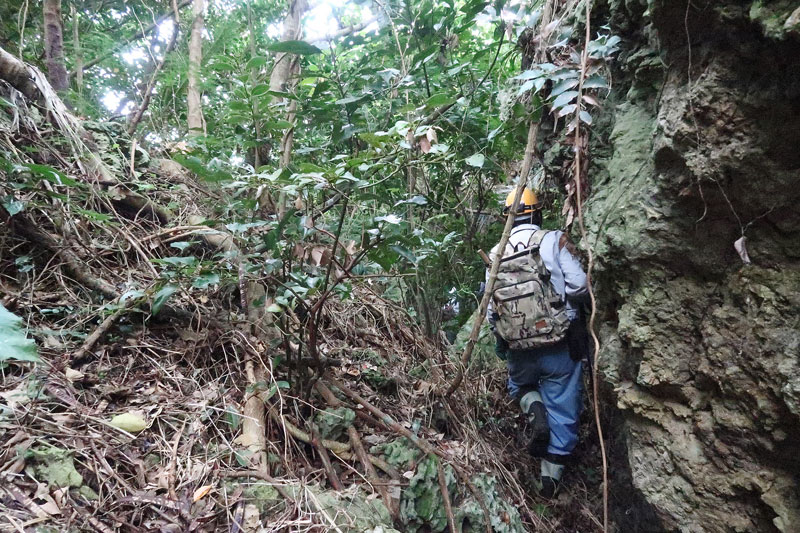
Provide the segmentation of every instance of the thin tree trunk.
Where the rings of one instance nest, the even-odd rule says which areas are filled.
[[[261,144],[263,141],[261,134],[261,126],[258,102],[255,100],[253,110],[254,129],[256,137],[256,145],[254,148],[253,167],[257,172],[262,163],[261,158]],[[257,51],[255,33],[255,27],[253,21],[252,2],[248,0],[247,4],[248,20],[248,29],[249,45],[252,59],[257,56]],[[250,73],[251,86],[255,87],[258,77],[258,67],[253,66]]]
[[[289,83],[299,74],[300,68],[299,58],[293,54],[281,52],[276,53],[274,66],[270,76],[270,91],[289,92],[292,88]],[[289,0],[289,10],[284,20],[284,32],[282,36],[282,41],[293,41],[301,39],[303,30],[301,24],[302,15],[308,8],[307,0]],[[293,141],[293,127],[291,127],[282,138],[279,151],[280,157],[280,166],[284,168],[289,165]],[[280,192],[276,208],[280,217],[286,212],[286,193]],[[286,117],[287,121],[293,122],[296,114],[296,101],[292,100],[288,107]],[[266,187],[260,196],[259,202],[263,207],[272,203]]]
[[[45,0],[43,6],[45,53],[48,80],[53,88],[59,93],[69,88],[69,80],[64,60],[63,39],[63,26],[60,0]]]
[[[282,41],[291,41],[300,40],[302,36],[302,28],[300,22],[302,15],[308,7],[307,0],[290,0],[289,12],[284,20],[284,32],[282,37]],[[270,90],[275,91],[284,91],[287,89],[286,85],[290,78],[293,68],[293,61],[296,56],[290,53],[278,52],[275,57],[275,62],[270,79]]]
[[[76,86],[79,94],[83,91],[83,58],[80,37],[79,13],[74,2],[71,5],[71,11],[73,35],[74,60],[76,75]]]
[[[204,28],[204,16],[205,0],[193,0],[193,19],[189,47],[189,60],[187,106],[188,106],[187,121],[190,134],[198,135],[203,133],[203,118],[200,92],[198,87],[200,70],[202,59],[202,35]]]

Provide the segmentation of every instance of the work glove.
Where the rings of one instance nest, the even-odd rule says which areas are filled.
[[[580,361],[589,357],[590,353],[590,339],[585,320],[581,315],[574,320],[571,320],[566,334],[568,347],[571,358],[575,361]]]
[[[505,361],[507,360],[509,351],[509,345],[497,332],[493,331],[496,339],[495,348],[495,353],[500,360]]]

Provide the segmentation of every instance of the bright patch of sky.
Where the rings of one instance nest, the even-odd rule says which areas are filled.
[[[133,110],[133,102],[128,101],[120,111],[119,108],[126,96],[124,92],[115,90],[108,90],[102,98],[102,103],[110,112],[115,113],[119,110],[124,116],[128,114]]]
[[[319,0],[311,5],[303,18],[304,32],[304,40],[314,43],[323,48],[327,47],[326,38],[334,34],[342,28],[337,17],[346,19],[345,25],[358,24],[364,21],[373,20],[362,32],[375,31],[379,29],[379,25],[367,4],[357,4],[352,0]],[[121,51],[121,59],[130,66],[149,60],[149,54],[143,43]],[[117,112],[125,96],[124,92],[109,90],[102,98],[103,105],[112,113]],[[175,28],[172,19],[167,19],[158,25],[157,34],[159,42],[168,43]],[[277,21],[266,28],[267,36],[279,40],[283,32],[282,21]],[[230,12],[238,1],[226,0],[215,0],[214,5],[221,10]],[[116,20],[127,16],[127,11],[113,11],[112,15]],[[130,101],[121,112],[126,115],[134,107]],[[163,46],[155,45],[151,51],[157,57]],[[208,32],[204,37],[208,38]]]
[[[324,40],[328,36],[335,34],[341,27],[334,13],[341,17],[347,13],[347,11],[356,7],[351,0],[321,0],[312,6],[306,14],[304,19],[305,39],[310,42],[315,42]],[[359,6],[362,20],[368,20],[374,17],[368,6]],[[377,22],[373,22],[364,31],[373,31],[379,28]],[[355,21],[356,24],[360,21]]]

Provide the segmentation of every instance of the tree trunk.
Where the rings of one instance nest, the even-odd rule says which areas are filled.
[[[286,91],[288,82],[291,76],[296,58],[294,54],[280,52],[276,53],[274,66],[270,78],[270,90],[275,91]],[[289,12],[284,20],[284,32],[282,37],[282,41],[291,41],[300,40],[302,36],[302,29],[300,20],[308,5],[307,0],[290,0]]]
[[[189,47],[188,91],[187,98],[187,120],[189,132],[194,135],[202,134],[204,130],[200,92],[198,86],[202,55],[202,35],[204,28],[204,12],[205,4],[204,0],[193,0],[193,19]]]
[[[63,41],[63,27],[60,0],[45,0],[43,6],[45,51],[48,80],[53,88],[59,92],[66,90],[69,86],[69,80],[64,60]]]
[[[293,54],[280,52],[276,53],[274,66],[270,78],[270,90],[274,91],[289,92],[291,88],[290,83],[300,72],[299,58]],[[293,41],[302,39],[303,30],[301,24],[301,17],[308,8],[307,0],[290,0],[289,10],[284,21],[284,32],[281,41]],[[282,138],[279,151],[280,155],[280,166],[284,168],[289,165],[293,141],[293,127],[290,127]],[[278,200],[278,213],[281,217],[286,211],[286,193],[280,192]],[[286,119],[291,122],[295,119],[297,106],[294,100],[288,105]],[[260,199],[262,205],[266,204],[264,198]]]
[[[71,14],[73,30],[74,67],[76,72],[76,85],[79,95],[83,89],[83,58],[80,37],[80,29],[79,24],[80,20],[78,11],[76,6],[73,2],[71,5]]]

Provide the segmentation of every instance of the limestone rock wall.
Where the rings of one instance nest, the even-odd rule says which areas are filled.
[[[596,282],[602,310],[602,371],[607,391],[623,419],[628,461],[634,485],[662,521],[644,530],[694,532],[800,531],[800,259],[800,25],[800,5],[797,1],[691,2],[667,0],[611,0],[606,7],[614,31],[627,39],[609,110],[613,115],[613,129],[597,142],[593,195],[587,207],[591,238],[598,255]],[[733,245],[744,234],[751,264],[745,264]]]

